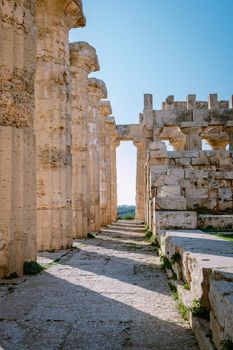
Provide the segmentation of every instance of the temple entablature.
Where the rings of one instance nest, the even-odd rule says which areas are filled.
[[[128,124],[124,125],[117,125],[117,127],[118,137],[120,141],[143,141],[143,126],[140,124]]]

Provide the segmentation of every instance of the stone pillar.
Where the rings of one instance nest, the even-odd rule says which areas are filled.
[[[109,187],[108,182],[112,181],[107,175],[108,170],[107,159],[107,146],[108,148],[107,141],[107,129],[105,120],[112,112],[111,105],[109,101],[104,100],[100,102],[100,106],[99,133],[99,138],[100,160],[100,225],[101,227],[105,226],[109,223],[107,219],[107,199],[109,195],[108,191]]]
[[[185,126],[181,125],[180,130],[181,128],[181,131],[185,136],[184,150],[187,151],[198,150],[202,150],[202,137],[201,135],[203,131],[203,128],[199,126]],[[186,123],[181,123],[184,124]]]
[[[116,148],[120,145],[120,141],[119,141],[115,139],[114,140],[111,145],[111,222],[115,221],[117,217],[117,176],[116,157]],[[115,127],[116,129],[116,124]]]
[[[0,7],[0,134],[0,277],[7,276],[13,273],[23,275],[23,265],[25,261],[36,260],[37,251],[36,246],[36,181],[34,117],[34,80],[35,58],[35,1],[20,0],[22,1],[2,1]]]
[[[96,54],[96,50],[86,42],[70,43],[70,58],[72,81],[72,88],[71,93],[72,103],[72,207],[73,215],[72,219],[73,233],[73,238],[85,237],[88,231],[87,224],[87,209],[89,204],[88,199],[88,142],[87,144],[88,136],[88,97],[88,73],[99,70],[98,58]]]
[[[145,220],[145,171],[146,153],[146,149],[145,142],[143,141],[135,141],[133,142],[137,150],[137,155],[136,176],[136,213],[135,218],[138,220]]]
[[[107,97],[107,92],[105,84],[103,81],[95,78],[88,78],[88,96],[89,100],[88,119],[88,167],[89,181],[90,207],[89,205],[90,211],[88,215],[88,228],[89,232],[94,232],[100,230],[100,160],[99,137],[99,128],[98,130],[99,122],[99,104],[101,99]]]
[[[37,2],[36,13],[37,38],[35,98],[36,96],[36,115],[35,124],[37,143],[37,218],[38,250],[49,250],[66,248],[72,246],[72,199],[71,144],[71,110],[70,87],[69,58],[69,46],[68,39],[69,29],[86,25],[83,14],[81,0],[46,0]]]
[[[216,126],[212,127],[208,127],[205,133],[205,139],[214,151],[215,150],[225,150],[227,145],[229,141],[229,137],[227,133],[223,131],[223,130],[222,126]]]
[[[107,225],[116,220],[117,214],[117,180],[116,157],[116,148],[120,145],[120,141],[118,139],[117,130],[115,120],[115,118],[110,116],[106,118],[107,137],[106,140],[106,151],[107,173],[107,200],[106,215]]]

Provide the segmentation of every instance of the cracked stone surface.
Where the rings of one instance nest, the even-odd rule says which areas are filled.
[[[41,274],[22,279],[21,283],[7,284],[0,284],[0,349],[9,350],[77,349],[84,350],[150,349],[197,350],[197,346],[188,324],[182,320],[175,307],[175,303],[171,298],[166,275],[160,268],[159,259],[156,254],[155,248],[147,244],[143,239],[143,226],[138,222],[118,222],[101,231],[94,239],[78,240],[74,242],[74,249],[61,255],[60,259]],[[52,254],[48,252],[48,262],[52,260]],[[47,259],[44,252],[41,259]]]

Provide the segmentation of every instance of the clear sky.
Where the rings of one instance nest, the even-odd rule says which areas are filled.
[[[150,93],[154,94],[154,108],[160,108],[162,101],[169,95],[173,94],[177,100],[185,100],[187,93],[196,93],[198,98],[206,100],[209,93],[218,93],[220,99],[228,99],[233,92],[233,0],[118,0],[83,0],[84,12],[87,19],[87,27],[71,30],[70,41],[87,41],[96,48],[100,63],[101,71],[92,75],[105,80],[108,90],[108,97],[112,104],[114,115],[118,124],[137,123],[138,115],[143,109],[143,93]],[[118,204],[134,203],[135,197],[135,150],[131,143],[125,143],[118,149]]]

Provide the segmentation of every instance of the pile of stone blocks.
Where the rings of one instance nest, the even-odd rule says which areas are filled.
[[[188,292],[181,288],[178,289],[182,301],[191,309],[194,300],[197,300],[206,311],[209,312],[210,319],[207,323],[209,331],[208,334],[212,340],[217,349],[221,350],[224,341],[233,341],[233,247],[233,243],[216,237],[198,230],[183,230],[171,231],[167,230],[158,234],[157,238],[160,243],[162,253],[172,263],[172,272],[168,271],[169,277],[174,278],[174,274],[178,285],[186,284],[191,288]],[[180,262],[172,262],[172,258],[175,254],[180,256]],[[196,321],[194,322],[190,322],[193,326],[194,332],[197,332]],[[206,350],[203,340],[200,345],[200,348]]]

